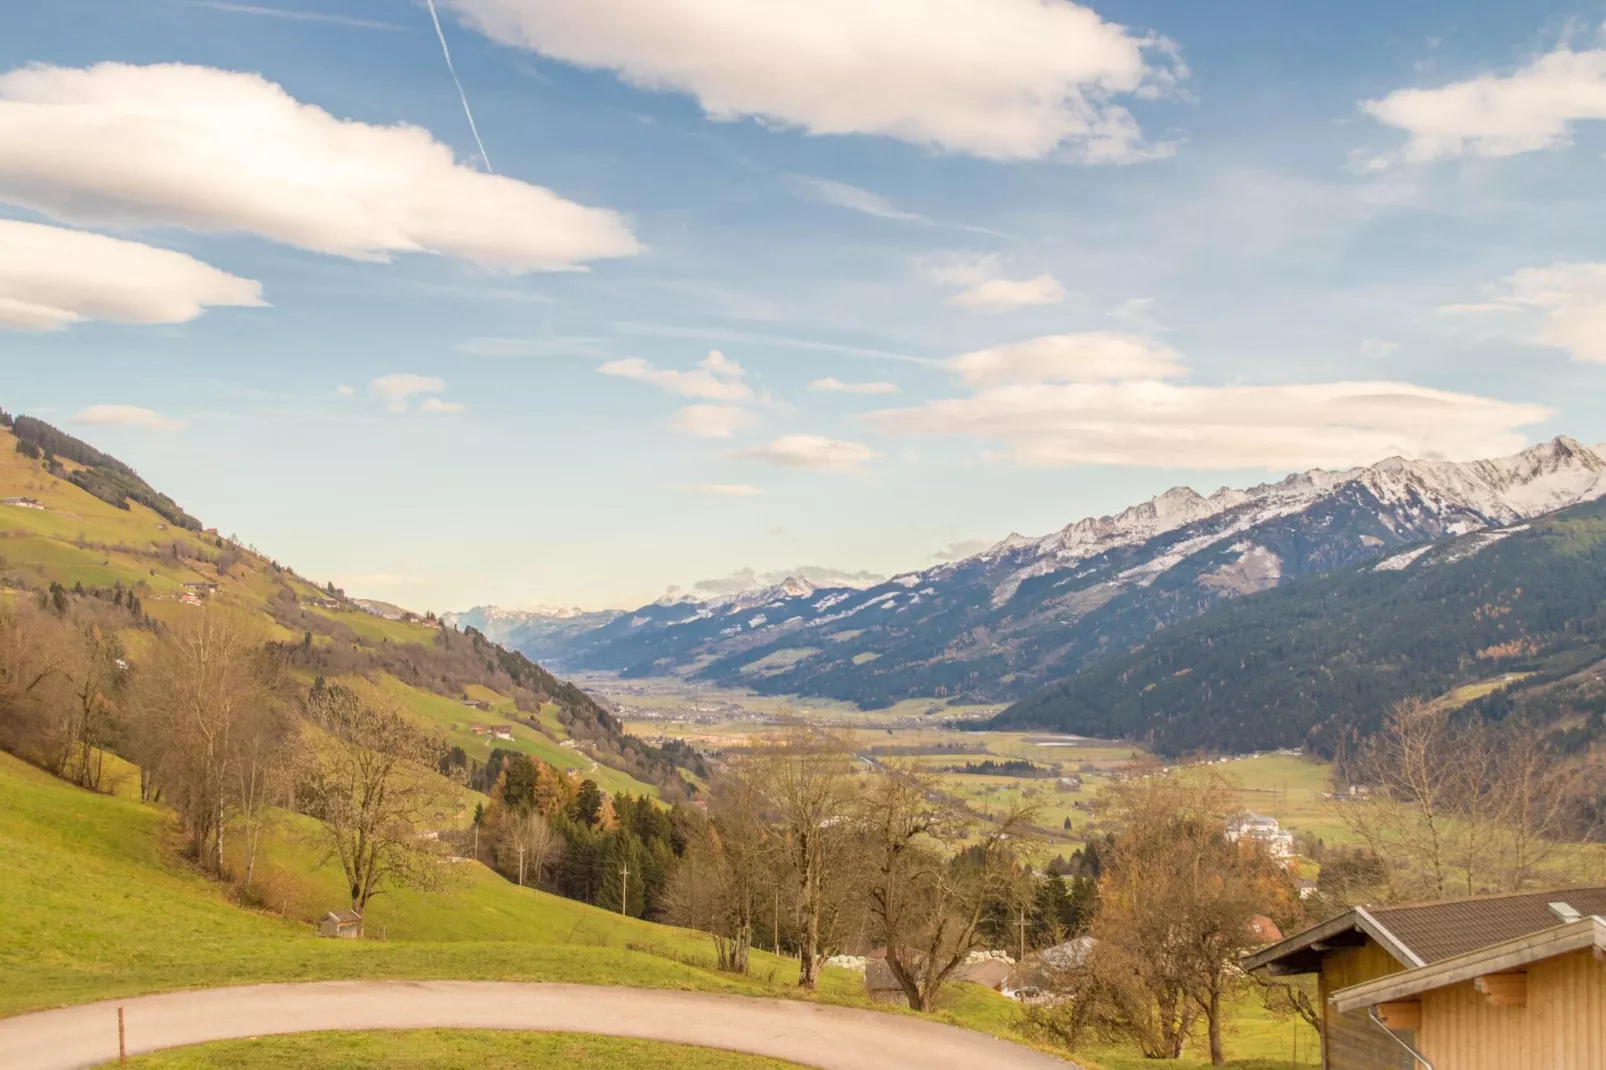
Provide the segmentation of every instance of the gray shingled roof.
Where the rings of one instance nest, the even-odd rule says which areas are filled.
[[[1583,915],[1606,914],[1606,886],[1466,899],[1427,904],[1371,908],[1370,914],[1427,964],[1558,926],[1562,920],[1548,909],[1551,902],[1566,902]]]

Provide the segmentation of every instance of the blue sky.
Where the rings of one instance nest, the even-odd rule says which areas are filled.
[[[1388,455],[1483,457],[1559,434],[1606,441],[1605,4],[1350,4],[1346,6],[977,0],[714,4],[713,0],[441,0],[442,26],[497,179],[487,178],[425,7],[405,0],[264,0],[260,3],[58,0],[11,12],[0,72],[0,405],[49,418],[122,457],[198,515],[315,577],[421,609],[485,603],[627,605],[745,569],[897,573],[1017,531],[1034,535],[1186,483],[1203,491]]]

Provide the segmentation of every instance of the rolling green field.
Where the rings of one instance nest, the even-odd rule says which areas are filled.
[[[644,1066],[670,1070],[792,1070],[799,1064],[740,1053],[666,1043],[568,1033],[525,1033],[488,1030],[412,1030],[297,1034],[212,1043],[131,1058],[126,1065],[137,1070],[299,1070],[312,1066],[341,1070],[517,1070],[539,1066],[560,1066],[574,1070],[635,1070]]]

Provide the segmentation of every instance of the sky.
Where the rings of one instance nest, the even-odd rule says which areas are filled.
[[[788,574],[865,579],[931,566],[1016,532],[1035,536],[1185,484],[1204,492],[1399,455],[1461,459],[1501,455],[1559,434],[1606,442],[1606,3],[1433,2],[1302,5],[1164,0],[471,0],[382,0],[55,0],[15,7],[0,38],[0,406],[49,420],[125,460],[195,515],[318,580],[415,608],[639,605],[672,590],[719,590]]]

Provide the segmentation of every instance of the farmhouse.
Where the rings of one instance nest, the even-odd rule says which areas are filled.
[[[1451,1070],[1606,1070],[1606,920],[1606,886],[1391,907],[1357,908],[1245,957],[1243,967],[1276,975],[1317,974],[1324,1026],[1324,1070],[1415,1070],[1422,1065]]]
[[[7,497],[0,500],[0,505],[10,506],[24,508],[43,510],[44,506],[35,499],[24,497]]]

